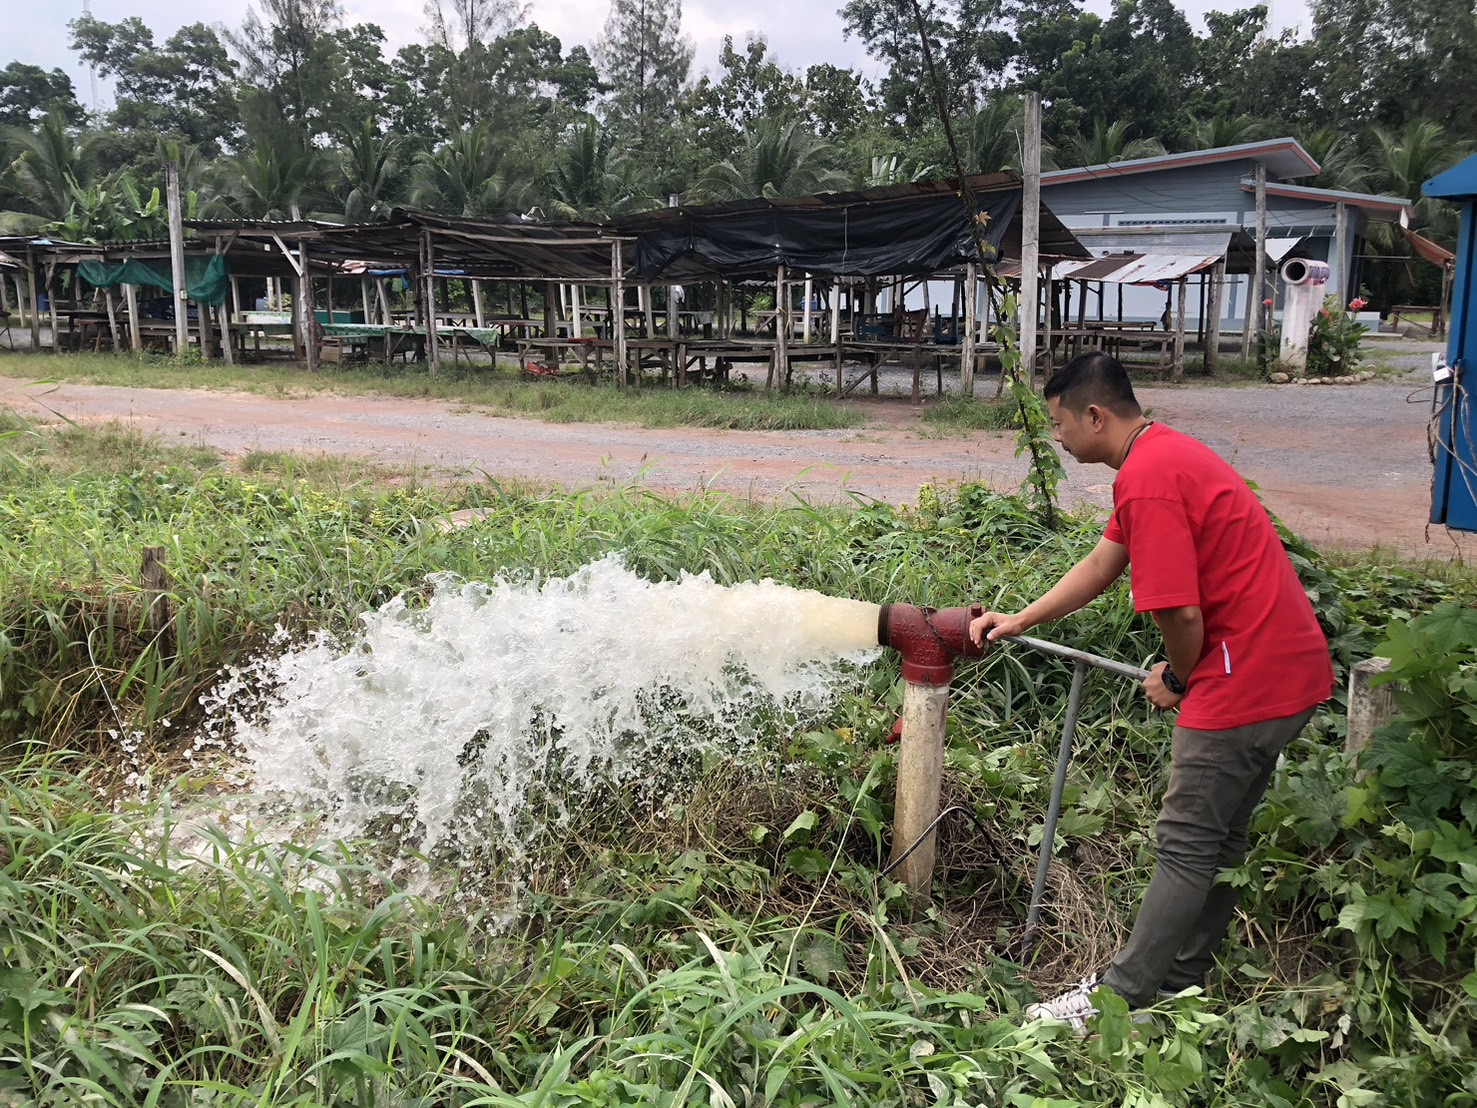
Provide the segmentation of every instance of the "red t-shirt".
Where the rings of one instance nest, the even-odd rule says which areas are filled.
[[[1140,432],[1114,482],[1114,510],[1103,535],[1128,548],[1134,608],[1140,612],[1199,605],[1204,621],[1204,651],[1191,675],[1179,675],[1188,688],[1179,710],[1179,725],[1193,729],[1222,730],[1296,714],[1329,698],[1334,684],[1329,649],[1311,605],[1267,513],[1243,479],[1212,450],[1196,440],[1157,423]]]

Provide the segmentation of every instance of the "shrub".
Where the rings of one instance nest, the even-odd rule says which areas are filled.
[[[1356,362],[1361,342],[1368,329],[1355,321],[1354,313],[1364,306],[1364,301],[1357,298],[1351,302],[1347,310],[1334,295],[1325,299],[1324,306],[1314,318],[1308,346],[1307,372],[1314,376],[1337,375],[1349,372]]]

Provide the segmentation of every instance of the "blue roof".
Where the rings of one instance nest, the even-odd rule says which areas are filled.
[[[1463,198],[1477,196],[1477,155],[1473,155],[1425,182],[1421,189],[1424,196],[1436,198]]]

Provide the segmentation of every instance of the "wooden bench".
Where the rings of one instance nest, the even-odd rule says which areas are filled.
[[[1438,306],[1422,305],[1392,305],[1387,322],[1392,332],[1400,333],[1401,322],[1408,322],[1410,326],[1420,328],[1435,337],[1445,334],[1445,325],[1442,308]],[[1405,319],[1412,315],[1423,316],[1430,316],[1430,324]]]

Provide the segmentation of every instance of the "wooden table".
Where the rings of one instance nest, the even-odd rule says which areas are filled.
[[[370,357],[381,357],[387,365],[399,354],[409,358],[413,352],[415,360],[425,360],[426,331],[421,327],[393,326],[378,324],[356,324],[335,323],[322,325],[324,336],[336,338],[353,346],[363,345]]]
[[[539,338],[517,338],[519,363],[522,373],[539,376],[557,374],[561,365],[570,362],[577,364],[580,371],[593,380],[603,372],[603,357],[606,350],[611,351],[613,364],[614,343],[610,340],[591,338]]]
[[[254,357],[259,361],[262,356],[262,339],[266,337],[293,339],[295,329],[291,323],[271,322],[233,322],[228,325],[231,337],[242,362],[247,360],[247,348],[248,340],[252,340]]]

